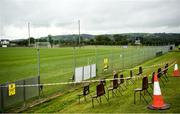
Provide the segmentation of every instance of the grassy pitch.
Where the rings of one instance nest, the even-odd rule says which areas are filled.
[[[84,66],[93,63],[97,64],[98,71],[97,73],[99,77],[103,76],[108,73],[111,73],[111,69],[121,70],[125,68],[129,68],[139,64],[151,58],[155,57],[155,52],[160,51],[166,52],[168,48],[162,47],[150,47],[152,46],[146,47],[147,46],[141,47],[137,46],[137,47],[130,46],[126,48],[126,47],[123,48],[119,46],[99,46],[95,47],[91,46],[81,47],[82,48],[76,47],[75,49],[71,47],[63,48],[52,48],[54,49],[42,48],[40,50],[40,69],[41,83],[65,82],[69,81],[69,78],[73,77],[74,68],[80,66]],[[9,82],[30,77],[37,76],[37,70],[38,66],[37,61],[37,49],[33,48],[0,48],[0,83],[4,83],[8,81]],[[61,91],[63,92],[66,88],[63,86],[56,86],[52,87],[44,87],[44,94],[48,94],[52,93],[56,91]],[[109,71],[105,73],[103,71],[103,59],[108,57],[109,61]]]
[[[82,91],[81,88],[77,90],[73,91],[72,91],[54,99],[46,102],[42,104],[29,109],[24,112],[34,112],[38,113],[39,112],[43,113],[47,112],[74,113],[175,113],[180,112],[180,108],[179,110],[180,105],[179,101],[180,99],[179,94],[180,88],[179,84],[180,78],[178,78],[172,77],[173,66],[168,70],[168,74],[169,80],[163,87],[162,82],[160,82],[161,90],[165,102],[171,104],[171,105],[170,109],[166,110],[151,110],[147,109],[148,104],[144,102],[139,102],[139,96],[137,93],[137,99],[136,104],[133,104],[133,93],[134,95],[133,89],[140,87],[141,87],[141,80],[136,80],[136,84],[128,86],[128,89],[123,92],[123,96],[120,95],[112,97],[112,96],[110,92],[110,99],[109,103],[104,99],[106,98],[102,98],[102,104],[99,105],[95,100],[95,106],[96,107],[92,108],[91,101],[91,97],[89,96],[88,95],[86,103],[82,97],[81,102],[81,104],[78,103],[78,99],[77,95]],[[173,59],[177,60],[177,63],[180,64],[180,53],[178,52],[168,52],[170,53],[164,55],[160,57],[155,58],[144,63],[140,65],[143,66],[148,66],[156,64],[163,62],[166,62]],[[95,84],[90,86],[91,94],[95,94],[95,85],[97,85],[97,83]],[[157,71],[157,68],[163,66],[159,65],[158,67],[154,67],[148,69],[149,73],[153,71]],[[151,98],[147,95],[146,94],[146,98],[149,102],[150,105],[152,102]],[[125,74],[130,71],[124,71],[123,73]],[[149,90],[152,94],[153,92],[149,87]],[[112,74],[110,77],[112,78]]]

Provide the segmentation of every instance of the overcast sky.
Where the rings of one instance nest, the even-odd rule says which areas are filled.
[[[37,37],[46,36],[49,34],[53,35],[70,34],[78,34],[78,20],[82,21],[81,22],[81,33],[96,34],[124,33],[145,32],[151,33],[156,32],[167,32],[180,33],[180,0],[0,0],[0,32],[1,38],[17,39],[22,38],[27,38],[28,34],[27,23],[30,22],[31,28],[31,37]]]

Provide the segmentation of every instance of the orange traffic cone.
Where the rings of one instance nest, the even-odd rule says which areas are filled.
[[[176,77],[180,77],[179,70],[178,69],[178,65],[176,63],[175,65],[173,73],[173,76]]]
[[[152,105],[149,105],[148,108],[151,109],[156,110],[161,109],[159,110],[167,109],[171,106],[169,104],[165,104],[162,96],[161,93],[160,87],[158,79],[157,73],[155,73],[154,78],[154,84],[153,97],[153,101]]]

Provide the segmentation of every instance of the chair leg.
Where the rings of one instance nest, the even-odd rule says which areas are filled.
[[[86,98],[86,96],[84,96],[84,100],[87,101]]]
[[[140,103],[141,101],[141,90],[140,92]]]
[[[108,100],[109,98],[109,90],[108,92]]]
[[[168,81],[169,81],[168,76],[166,73],[165,76],[167,80]]]
[[[165,76],[164,74],[163,77],[166,82],[168,82],[168,81]]]
[[[121,91],[125,91],[123,87],[121,86],[123,85],[118,86],[123,90]]]
[[[101,96],[100,97],[100,105],[102,103]]]
[[[160,78],[159,78],[163,85],[165,88],[165,85],[162,79]]]
[[[104,95],[107,101],[109,102],[109,100],[106,95]]]
[[[133,85],[134,83],[134,82],[131,78],[130,80]]]
[[[80,103],[80,95],[79,97],[79,105]]]
[[[134,92],[134,105],[136,102],[136,92]]]
[[[92,97],[92,106],[94,109],[94,101]]]
[[[141,93],[142,96],[146,103],[148,104],[148,102],[145,98],[145,96]]]
[[[152,97],[149,91],[147,89],[147,92],[151,98],[152,100]]]
[[[117,89],[119,93],[123,96],[123,95],[119,89]]]

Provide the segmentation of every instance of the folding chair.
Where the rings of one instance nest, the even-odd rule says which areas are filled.
[[[143,87],[134,89],[134,105],[136,102],[136,92],[140,92],[140,102],[141,100],[141,96],[142,96],[144,100],[148,105],[148,102],[145,97],[145,92],[147,92],[151,98],[152,98],[152,97],[148,90],[148,78],[147,77],[143,77],[142,82],[142,86]],[[144,92],[144,96],[143,93],[142,92]]]
[[[159,71],[161,75],[161,78],[162,76],[165,81],[166,83],[168,81],[165,76],[164,73],[164,71],[160,68],[159,67],[160,71]]]
[[[124,77],[122,73],[120,76],[119,86],[123,91],[123,84],[125,88],[126,89],[127,89],[126,85],[124,83]]]
[[[168,82],[168,75],[167,73],[168,69],[168,65],[169,67],[168,63],[167,63],[164,68],[163,71],[163,75],[166,79]]]
[[[114,79],[117,78],[118,78],[118,73],[115,72],[113,75]]]
[[[83,95],[85,102],[86,100],[86,96],[90,93],[89,84],[85,85],[84,85],[83,89],[83,93],[78,95],[79,99],[79,105],[80,103],[80,99]]]
[[[105,94],[104,84],[102,83],[101,83],[97,85],[96,88],[96,95],[92,96],[92,105],[94,108],[94,97],[96,99],[99,104],[103,101],[101,101],[101,96],[104,96],[108,102],[108,99]],[[98,99],[99,97],[99,101]]]
[[[162,81],[163,86],[165,86],[164,82],[161,77],[163,76],[161,68],[158,68],[158,72],[157,70],[158,74],[158,78],[160,81],[161,83]]]
[[[106,85],[106,79],[104,78],[102,79],[100,79],[99,84],[103,84],[106,89],[108,89]]]
[[[154,78],[155,72],[152,73],[151,81],[148,82],[148,86],[149,84],[152,90],[153,90]]]
[[[108,90],[108,100],[109,98],[109,91],[112,91],[112,96],[114,95],[118,96],[117,95],[115,92],[116,89],[122,96],[122,94],[118,88],[119,84],[118,83],[118,79],[114,79],[112,82],[112,87],[109,87]]]
[[[130,70],[130,76],[128,77],[126,77],[127,82],[129,81],[133,84],[136,82],[132,79],[133,75],[132,70]],[[129,84],[130,83],[128,83],[128,84]]]
[[[140,78],[140,80],[143,72],[143,70],[141,66],[139,67],[139,71],[137,75],[140,76],[138,79]]]

